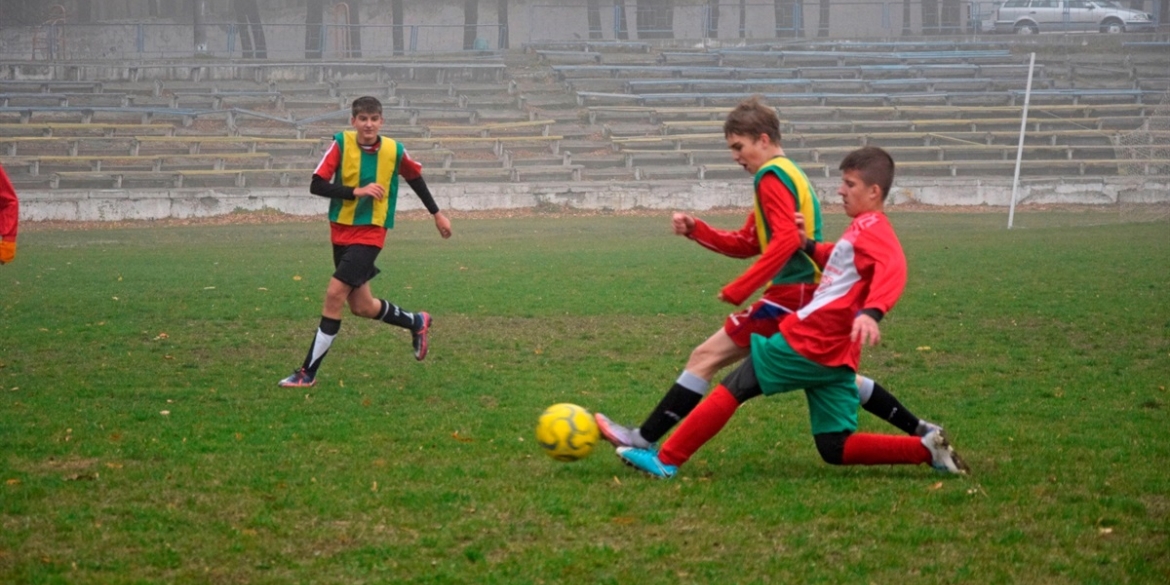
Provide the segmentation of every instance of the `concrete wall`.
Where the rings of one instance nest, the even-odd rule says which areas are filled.
[[[432,184],[438,204],[446,210],[470,211],[529,208],[550,205],[587,210],[621,210],[644,209],[701,211],[715,208],[752,206],[747,182],[702,181],[654,183],[565,183]],[[178,189],[148,193],[116,190],[85,190],[21,191],[21,221],[108,221],[132,219],[189,218],[218,216],[238,211],[271,209],[294,215],[317,215],[326,213],[327,202],[301,188],[234,189]],[[1088,179],[1047,179],[1022,182],[1017,204],[1048,204],[1109,205],[1121,203],[1170,203],[1170,180],[1162,177],[1149,180],[1126,178]],[[909,179],[897,182],[892,190],[893,206],[912,203],[943,206],[1009,206],[1011,195],[1011,180],[939,179]],[[825,179],[813,180],[825,206],[839,205],[835,181]],[[407,189],[400,198],[399,210],[422,209],[418,199]]]

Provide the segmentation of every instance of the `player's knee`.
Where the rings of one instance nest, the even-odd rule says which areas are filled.
[[[351,304],[350,309],[352,314],[359,317],[374,319],[378,317],[379,310],[375,309],[368,305],[361,305]]]
[[[823,460],[827,463],[833,465],[839,465],[843,464],[845,442],[852,433],[845,431],[840,432],[817,434],[813,436],[818,451]]]

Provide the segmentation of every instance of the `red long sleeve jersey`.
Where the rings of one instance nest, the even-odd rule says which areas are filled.
[[[724,298],[736,305],[742,304],[758,289],[771,281],[800,246],[800,238],[794,219],[796,211],[793,195],[775,175],[767,174],[761,180],[759,186],[759,197],[772,234],[767,247],[761,255],[755,211],[749,214],[743,226],[737,231],[719,230],[696,218],[694,231],[687,237],[707,248],[730,257],[745,258],[760,256],[745,272],[723,288],[721,292]]]
[[[830,367],[847,366],[857,372],[860,360],[861,344],[850,340],[853,322],[862,309],[878,309],[884,314],[893,308],[905,287],[907,275],[907,265],[901,245],[887,217],[883,213],[871,212],[857,216],[836,244],[817,244],[813,259],[824,267],[821,282],[809,304],[782,319],[780,330],[791,347],[809,360]]]
[[[19,213],[19,204],[15,190],[4,170],[0,166],[0,240],[9,241],[15,241],[18,233]]]

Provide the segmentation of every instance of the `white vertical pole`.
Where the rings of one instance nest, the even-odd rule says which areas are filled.
[[[1035,58],[1035,53],[1030,53],[1030,59],[1022,115],[1012,189],[1008,223],[1008,229],[1013,228],[1014,213],[1019,185],[1019,179],[1026,128],[1032,83]]]

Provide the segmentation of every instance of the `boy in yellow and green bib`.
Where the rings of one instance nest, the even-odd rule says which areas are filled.
[[[411,158],[401,144],[380,134],[382,123],[382,105],[375,97],[356,98],[352,105],[351,130],[339,132],[314,172],[309,192],[330,199],[329,215],[335,271],[328,285],[320,323],[302,366],[291,375],[280,382],[281,387],[309,387],[316,384],[316,372],[340,329],[343,308],[348,304],[352,314],[377,320],[410,330],[415,359],[422,361],[428,352],[431,317],[427,312],[408,312],[384,299],[374,298],[368,282],[379,273],[375,261],[383,246],[387,230],[393,227],[400,177],[408,184],[432,215],[437,229],[444,240],[451,235],[451,222],[441,213],[421,174],[422,165]]]

